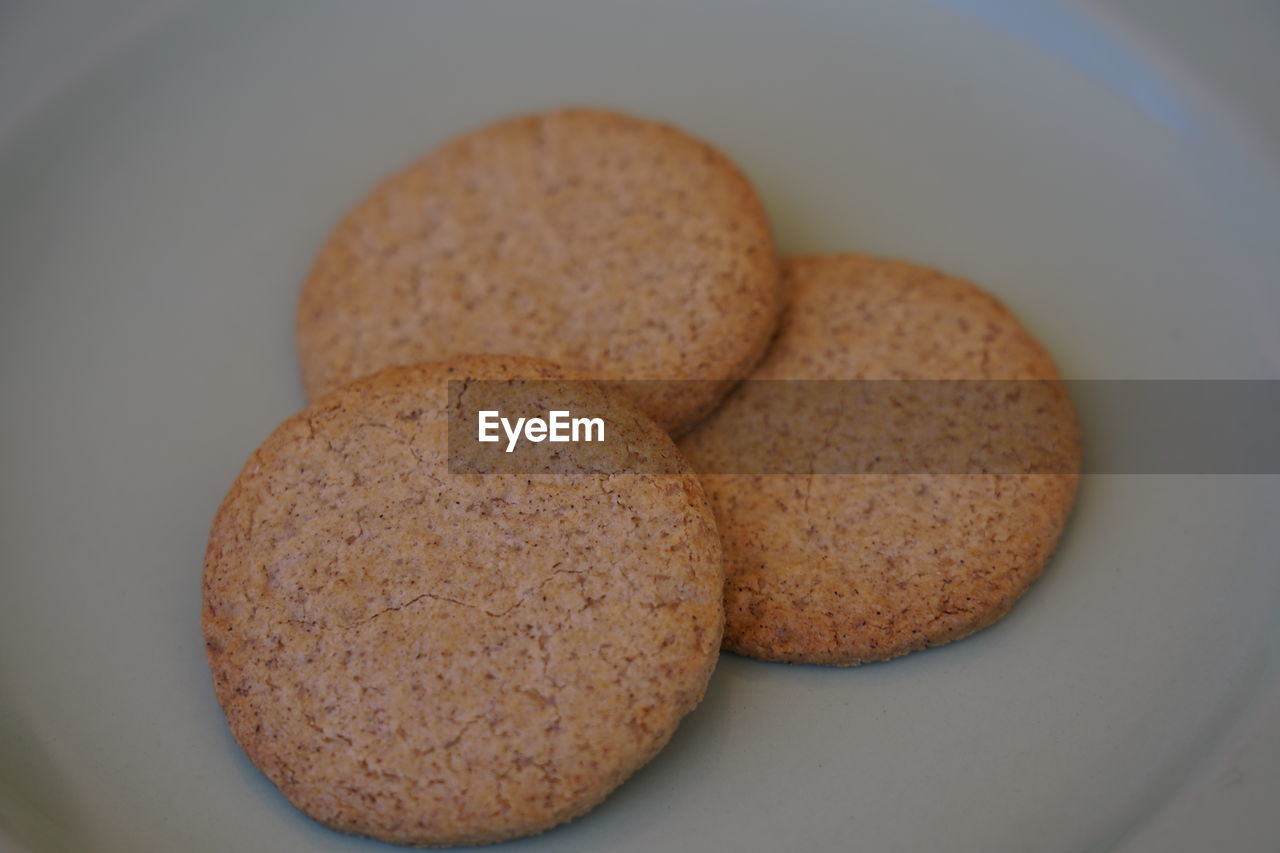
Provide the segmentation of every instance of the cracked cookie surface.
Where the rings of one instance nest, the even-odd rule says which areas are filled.
[[[783,263],[784,309],[777,338],[750,379],[769,380],[980,380],[970,390],[1005,397],[1000,380],[1013,380],[1034,416],[1027,431],[967,433],[976,426],[963,424],[924,450],[939,456],[994,445],[1040,460],[1044,473],[812,473],[840,469],[841,440],[869,436],[888,447],[902,424],[888,405],[884,423],[867,423],[875,409],[827,410],[807,404],[822,396],[771,383],[746,383],[680,442],[712,501],[725,548],[725,649],[768,660],[844,665],[887,659],[963,637],[1002,618],[1041,573],[1056,545],[1074,503],[1081,453],[1076,416],[1049,355],[1002,304],[969,282],[915,265],[855,254],[796,258]],[[744,470],[743,458],[789,460],[794,469],[785,473],[723,473]]]
[[[491,842],[541,831],[587,811],[658,751],[702,696],[717,656],[722,629],[720,544],[703,491],[666,435],[654,424],[620,406],[613,420],[626,430],[626,453],[669,457],[685,474],[451,474],[446,460],[446,384],[449,379],[555,379],[567,374],[547,362],[513,357],[475,357],[380,372],[325,396],[282,424],[248,460],[215,517],[204,567],[202,626],[215,689],[235,739],[295,806],[334,829],[398,843],[432,845]]]
[[[383,182],[343,218],[318,254],[302,290],[297,313],[298,347],[305,388],[312,399],[338,385],[388,366],[448,358],[459,353],[506,352],[546,358],[604,380],[683,380],[625,387],[639,407],[675,435],[691,427],[758,361],[775,326],[779,305],[776,260],[767,219],[753,188],[733,163],[711,146],[671,126],[602,110],[574,109],[512,119],[461,136]]]

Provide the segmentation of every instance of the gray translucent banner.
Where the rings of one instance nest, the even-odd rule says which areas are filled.
[[[735,385],[715,412],[678,443],[697,471],[707,474],[1119,474],[1280,474],[1280,380],[1073,380],[1059,383],[1035,380],[749,380]],[[643,426],[608,405],[594,383],[544,380],[492,381],[451,382],[448,428],[450,470],[456,473],[663,473],[680,467],[669,455],[636,452],[632,442]],[[669,396],[706,390],[709,382],[608,382],[609,395]]]

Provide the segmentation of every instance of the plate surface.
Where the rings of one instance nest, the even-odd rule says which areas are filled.
[[[295,812],[234,746],[212,695],[198,632],[199,574],[209,519],[246,455],[302,401],[292,349],[292,304],[309,259],[337,217],[379,177],[453,134],[501,115],[576,102],[609,105],[679,123],[726,149],[760,186],[784,251],[865,250],[932,263],[984,283],[1013,307],[1074,378],[1277,378],[1280,374],[1279,125],[1214,85],[1252,86],[1248,62],[1208,59],[1200,76],[1185,22],[1130,1],[1109,9],[1043,2],[699,2],[293,2],[186,5],[119,0],[109,3],[12,5],[0,15],[0,142],[0,438],[5,476],[0,481],[0,849],[142,851],[391,849],[328,832]],[[1035,851],[1199,849],[1197,832],[1234,850],[1274,850],[1280,821],[1266,804],[1279,793],[1280,612],[1280,477],[1094,476],[1084,482],[1079,507],[1055,563],[1008,619],[974,638],[890,663],[839,671],[724,658],[705,703],[686,720],[669,748],[588,817],[507,850],[804,849]],[[1244,40],[1200,47],[1252,57],[1258,73],[1280,74],[1255,48],[1280,45],[1280,15],[1262,3],[1232,2]]]

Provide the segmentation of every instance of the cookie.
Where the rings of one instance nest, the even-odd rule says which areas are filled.
[[[453,474],[446,460],[446,389],[448,379],[549,379],[566,375],[548,363],[526,358],[482,356],[384,370],[323,396],[278,427],[248,461],[216,514],[204,565],[202,627],[214,686],[231,731],[250,758],[296,807],[330,828],[402,844],[439,845],[485,843],[539,832],[588,811],[662,747],[703,694],[721,645],[723,580],[719,539],[701,487],[665,432],[589,382],[572,385],[606,413],[624,451],[641,461],[663,458],[684,472],[673,475],[608,474]],[[557,452],[558,465],[572,464],[573,444]]]
[[[716,514],[725,550],[725,649],[768,660],[844,665],[888,659],[967,636],[1001,618],[1044,570],[1074,503],[1081,452],[1076,416],[1049,355],[1003,305],[971,283],[908,263],[854,255],[803,257],[783,262],[784,311],[777,338],[751,380],[938,380],[934,382],[745,382],[680,443],[702,479]],[[949,420],[915,447],[918,456],[944,459],[942,469],[882,468],[879,448],[894,449],[912,422],[894,422],[896,390],[903,400],[939,388],[960,387],[969,413],[995,410],[1011,399],[1032,417],[1003,431],[967,416]],[[1010,473],[948,472],[945,460],[981,448],[1007,449],[1025,443],[1041,464]],[[841,448],[870,440],[873,452],[840,471]],[[782,473],[763,473],[772,459],[791,459]],[[889,404],[860,408],[847,401],[871,397]],[[754,472],[744,458],[763,460]]]
[[[303,286],[297,313],[297,341],[305,389],[312,399],[359,376],[390,366],[442,359],[459,353],[500,352],[542,357],[606,380],[707,380],[625,386],[639,407],[675,435],[697,422],[760,357],[774,328],[779,305],[776,260],[764,209],[746,178],[723,154],[674,127],[610,112],[578,109],[506,120],[458,138],[382,183],[341,221],[319,253]]]

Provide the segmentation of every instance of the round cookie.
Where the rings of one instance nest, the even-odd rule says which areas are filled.
[[[712,500],[725,551],[725,649],[768,660],[847,665],[891,658],[963,637],[1001,618],[1041,573],[1060,536],[1074,501],[1082,450],[1074,411],[1048,354],[998,301],[968,282],[907,263],[855,255],[804,257],[783,262],[784,309],[778,336],[750,380],[946,380],[938,383],[742,383],[711,416],[680,441]],[[912,424],[881,415],[893,405],[851,407],[857,395],[879,401],[952,385],[980,398],[959,421],[917,442],[916,453],[946,459],[948,451],[1024,445],[1041,465],[998,474],[999,467],[973,469],[983,473],[949,473],[928,468],[878,472],[879,452],[855,467],[840,469],[842,441],[891,449]],[[1012,398],[1032,414],[1027,430],[977,433],[967,416]]]
[[[575,383],[585,401],[603,411],[629,457],[683,474],[458,474],[446,464],[446,388],[448,379],[554,379],[567,374],[548,363],[526,358],[481,356],[381,371],[324,396],[279,426],[247,462],[215,516],[204,565],[202,627],[217,696],[234,736],[251,759],[296,807],[332,829],[409,845],[479,844],[539,832],[588,811],[660,749],[703,694],[721,645],[723,579],[719,538],[701,488],[666,433],[589,382]],[[556,460],[571,467],[575,445],[566,444]]]
[[[297,341],[305,388],[312,399],[355,378],[389,366],[441,359],[467,352],[511,352],[548,359],[606,380],[705,380],[625,386],[639,407],[675,435],[698,422],[759,359],[775,326],[779,303],[776,261],[765,211],[748,181],[725,155],[676,128],[611,112],[576,109],[506,120],[460,137],[382,183],[343,219],[323,246],[302,289],[297,316]]]

